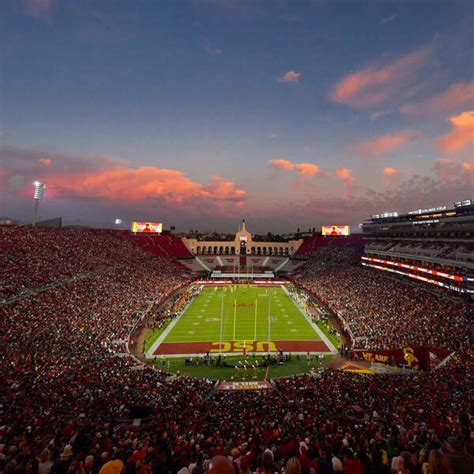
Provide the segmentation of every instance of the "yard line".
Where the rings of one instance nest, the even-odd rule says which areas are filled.
[[[257,336],[257,323],[258,305],[258,298],[256,298],[255,301],[255,312],[254,329],[254,341],[258,340],[257,339],[256,334]]]
[[[235,341],[236,323],[236,299],[234,299],[234,312],[233,329],[233,340]]]

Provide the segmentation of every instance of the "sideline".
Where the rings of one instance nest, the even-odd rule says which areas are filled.
[[[292,297],[285,286],[281,284],[281,287],[285,293],[288,297],[298,309],[303,316],[308,322],[318,335],[324,343],[325,343],[332,354],[337,354],[338,352],[337,350],[331,342],[327,337],[321,330],[311,319],[300,306]]]
[[[153,344],[144,355],[146,359],[154,358],[154,353],[168,335],[184,314],[189,307],[201,293],[203,288],[201,288],[198,294],[191,299],[176,318],[174,318]]]

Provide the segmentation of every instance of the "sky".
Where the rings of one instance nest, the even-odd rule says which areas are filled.
[[[327,225],[350,225],[357,231],[359,223],[373,214],[439,206],[474,197],[474,7],[473,1],[241,0],[113,0],[1,0],[0,5],[0,215],[31,222],[33,181],[40,180],[46,184],[45,200],[40,203],[40,218],[63,216],[63,223],[110,227],[118,217],[127,225],[134,220],[163,221],[165,228],[234,231],[244,217],[253,233],[285,232]]]

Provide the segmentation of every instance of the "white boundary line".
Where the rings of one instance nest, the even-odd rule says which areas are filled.
[[[303,316],[327,346],[330,350],[330,352],[334,354],[338,352],[334,346],[330,341],[320,329],[296,302],[291,296],[287,289],[282,284],[281,287],[288,297],[298,309]]]
[[[186,353],[184,354],[158,354],[151,357],[151,358],[161,360],[162,356],[165,359],[179,358],[190,357],[196,357],[201,358],[206,354],[202,353]],[[243,358],[241,352],[222,352],[222,356],[237,358],[238,357]],[[260,356],[264,356],[268,355],[268,351],[260,352],[252,352],[247,352],[246,358],[254,355]],[[291,352],[292,355],[307,355],[308,351],[299,352],[289,351],[285,351],[286,355]],[[315,352],[309,351],[309,355],[316,355],[320,354],[325,355],[330,355],[333,353],[327,351],[323,352]],[[214,358],[217,358],[220,354],[217,352],[209,354]],[[271,353],[272,355],[280,351],[272,351]],[[151,359],[148,356],[147,359]]]
[[[200,258],[196,256],[195,258],[198,263],[207,271],[210,272],[211,270]]]
[[[184,314],[191,304],[195,301],[196,297],[200,295],[202,291],[202,289],[184,308],[178,316],[174,319],[171,322],[161,334],[145,354],[145,358],[150,358],[154,356],[154,353],[171,331]]]

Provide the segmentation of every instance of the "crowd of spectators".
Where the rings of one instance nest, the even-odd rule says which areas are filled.
[[[133,243],[126,240],[122,232],[106,230],[78,228],[60,229],[54,229],[26,226],[0,226],[0,302],[19,296],[26,291],[33,291],[42,287],[55,284],[72,277],[77,277],[83,274],[116,267],[126,261],[132,261],[133,257],[140,258],[144,253]]]
[[[131,329],[151,302],[165,299],[184,283],[180,268],[172,260],[148,255],[117,237],[114,253],[108,256],[100,250],[102,235],[84,231],[82,236],[91,248],[72,237],[72,245],[78,245],[83,262],[73,254],[75,249],[63,244],[64,256],[56,246],[46,247],[32,258],[38,267],[43,266],[44,279],[28,276],[27,272],[14,275],[16,268],[12,265],[2,273],[2,288],[8,288],[8,303],[1,304],[0,347],[3,361],[0,367],[0,473],[13,474],[139,474],[225,472],[216,468],[221,461],[229,471],[300,474],[349,473],[395,473],[473,472],[472,435],[474,427],[469,395],[473,387],[472,357],[469,351],[461,351],[442,369],[428,373],[401,375],[363,375],[322,368],[311,374],[274,381],[274,390],[247,392],[225,392],[216,390],[215,381],[174,376],[142,364],[127,352],[127,339]],[[2,232],[9,250],[20,248],[15,236]],[[138,423],[133,419],[135,407],[147,408],[147,418]],[[30,292],[66,276],[56,287]],[[29,260],[26,251],[14,261],[19,265]],[[67,272],[56,270],[55,257]],[[443,465],[446,471],[434,470]]]
[[[368,349],[391,349],[409,345],[438,345],[453,349],[472,347],[473,339],[473,330],[471,320],[472,309],[467,301],[453,298],[446,290],[428,291],[420,287],[361,266],[356,253],[349,246],[339,248],[321,249],[320,253],[306,263],[305,271],[299,280],[299,285],[314,295],[339,317],[357,347]]]

